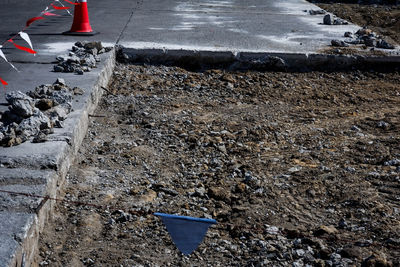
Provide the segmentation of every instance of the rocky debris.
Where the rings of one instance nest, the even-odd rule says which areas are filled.
[[[113,78],[95,113],[105,117],[91,117],[88,132],[76,161],[68,175],[66,199],[98,205],[105,208],[57,203],[54,222],[47,226],[40,247],[41,258],[51,266],[77,266],[80,260],[93,259],[93,265],[160,266],[359,266],[363,264],[386,263],[398,266],[400,237],[398,227],[400,217],[398,177],[399,141],[399,99],[393,96],[400,90],[400,73],[379,73],[367,71],[297,73],[213,70],[191,72],[176,67],[128,65],[117,65]],[[218,224],[211,227],[198,249],[190,257],[180,254],[159,219],[151,215],[139,215],[133,211],[149,211],[217,219]]]
[[[347,47],[350,45],[362,45],[366,47],[376,48],[389,49],[395,49],[395,46],[389,43],[383,39],[383,38],[367,28],[361,28],[355,33],[350,32],[346,32],[344,33],[344,37],[348,37],[344,40],[339,40],[335,39],[331,41],[332,46],[341,47]]]
[[[77,41],[68,55],[60,55],[56,57],[58,64],[53,67],[54,72],[60,72],[75,73],[81,75],[85,72],[89,72],[93,68],[95,68],[97,63],[101,61],[99,55],[108,52],[113,48],[109,47],[103,47],[102,42],[87,42]]]
[[[323,18],[323,24],[328,25],[347,25],[348,23],[348,22],[340,18],[338,18],[331,14],[326,14]]]
[[[321,15],[326,14],[326,11],[322,9],[318,9],[320,10],[304,10],[304,12],[308,12],[310,15]]]
[[[340,40],[335,39],[331,41],[331,45],[333,46],[340,47],[347,47],[350,45],[341,40]]]
[[[33,137],[32,142],[45,142],[47,134],[52,133],[52,127],[62,127],[63,123],[72,107],[72,99],[75,90],[67,86],[64,79],[59,78],[55,83],[51,85],[47,84],[36,87],[34,91],[31,91],[26,94],[19,91],[6,93],[6,99],[9,105],[9,110],[5,112],[1,115],[0,130],[0,144],[3,146],[14,146],[22,143]]]

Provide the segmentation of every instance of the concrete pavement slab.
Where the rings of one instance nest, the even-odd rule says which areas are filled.
[[[144,49],[154,48],[158,49],[214,51],[230,51],[276,53],[319,53],[323,49],[329,46],[332,39],[343,39],[343,34],[347,31],[354,32],[361,27],[352,24],[346,25],[322,25],[323,15],[310,15],[304,10],[319,9],[318,7],[303,0],[269,0],[263,1],[259,0],[245,1],[228,0],[220,1],[211,0],[203,1],[185,1],[171,0],[169,1],[146,1],[141,8],[135,11],[132,19],[123,33],[120,44],[127,48]]]

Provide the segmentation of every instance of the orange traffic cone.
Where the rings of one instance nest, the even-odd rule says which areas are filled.
[[[76,0],[75,3],[76,3],[74,11],[74,18],[72,26],[70,30],[70,31],[65,32],[62,34],[71,35],[80,35],[89,36],[97,34],[97,32],[94,32],[91,27],[89,21],[89,17],[87,5],[87,0]]]

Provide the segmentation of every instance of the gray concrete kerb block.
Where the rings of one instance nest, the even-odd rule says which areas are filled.
[[[0,222],[1,220],[0,229],[0,266],[4,267],[9,266],[17,266],[13,264],[18,262],[15,262],[16,254],[21,253],[21,259],[19,262],[19,266],[26,262],[26,258],[25,254],[20,252],[20,248],[22,243],[28,236],[29,230],[34,222],[36,215],[28,213],[20,212],[7,212],[0,211]]]

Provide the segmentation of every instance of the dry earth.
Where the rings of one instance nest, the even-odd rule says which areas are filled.
[[[40,254],[37,259],[41,266],[358,266],[399,266],[400,250],[400,73],[351,72],[345,73],[329,73],[229,72],[218,70],[191,72],[175,67],[118,65],[109,89],[91,119],[90,128],[68,177],[65,192],[65,199],[99,205],[103,208],[60,202],[40,240]],[[204,241],[192,256],[184,256],[176,249],[159,219],[149,213],[156,212],[214,218],[220,223],[210,229]]]
[[[66,202],[57,203],[53,218],[41,237],[37,263],[43,266],[358,266],[400,266],[400,136],[400,74],[367,72],[323,73],[228,72],[217,70],[202,72],[189,72],[181,68],[166,67],[119,65],[109,89],[91,120],[89,132],[68,177],[64,196],[66,200],[85,202],[91,205],[78,205]],[[358,1],[315,1],[324,9],[361,26],[366,26],[400,44],[399,6],[353,4]],[[151,215],[154,211],[217,219],[219,223],[212,227],[196,252],[187,258],[178,252],[158,218]]]

